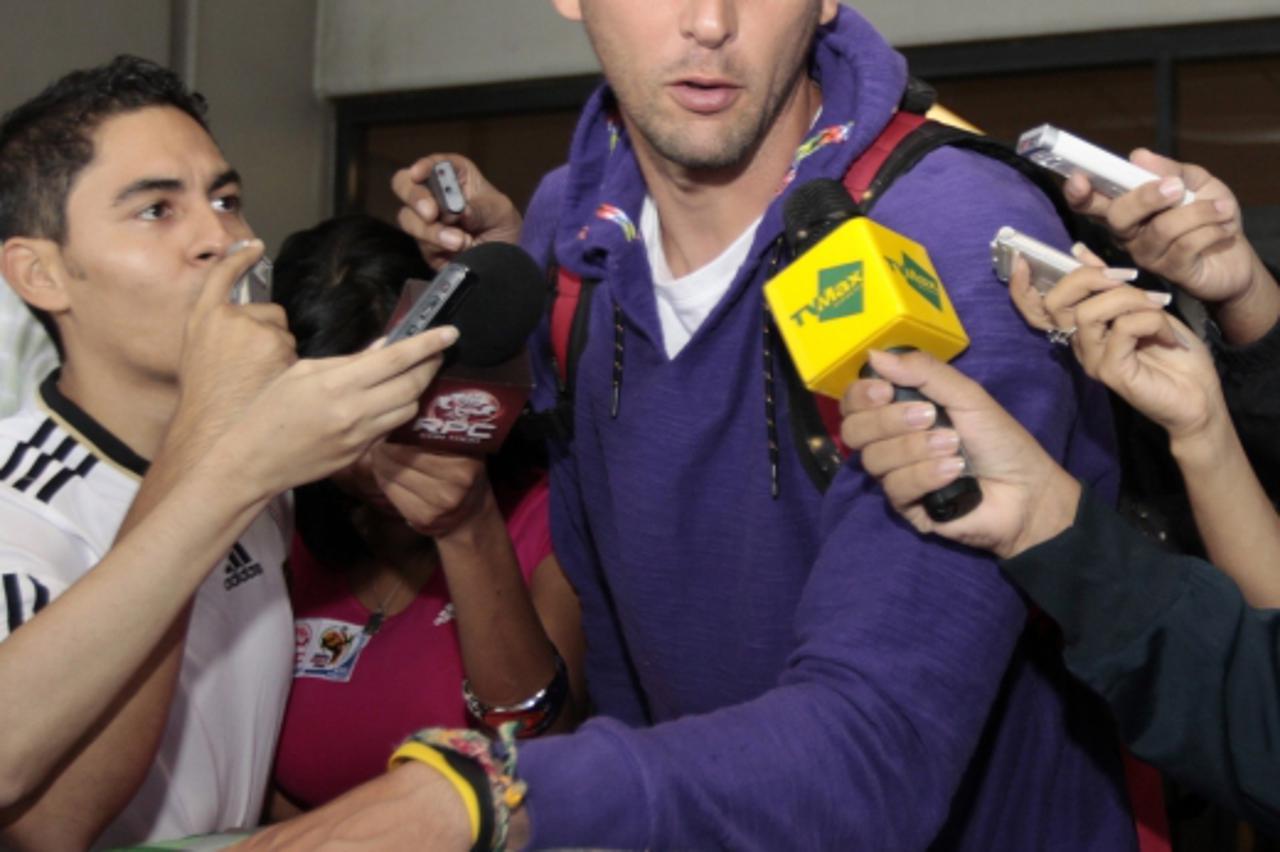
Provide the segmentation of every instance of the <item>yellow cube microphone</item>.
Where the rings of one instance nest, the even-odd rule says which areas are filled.
[[[784,226],[795,260],[764,285],[764,293],[776,325],[800,377],[809,390],[837,399],[858,376],[873,376],[866,359],[870,349],[921,349],[946,362],[964,350],[970,342],[923,246],[863,216],[844,186],[837,180],[817,179],[794,188],[784,208]],[[940,522],[963,516],[980,502],[981,494],[975,478],[967,472],[952,483],[925,496],[924,505],[931,518]],[[895,401],[925,399],[916,389],[895,388]],[[937,426],[951,426],[944,409],[938,408]]]

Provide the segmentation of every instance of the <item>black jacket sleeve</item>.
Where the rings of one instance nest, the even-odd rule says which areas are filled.
[[[1274,503],[1280,504],[1280,440],[1276,437],[1280,428],[1280,324],[1276,324],[1269,333],[1259,340],[1246,346],[1234,346],[1226,343],[1216,334],[1210,334],[1210,341],[1220,373],[1226,402],[1241,440],[1260,481]]]
[[[1233,582],[1202,560],[1166,553],[1134,530],[1101,501],[1085,491],[1074,526],[1056,538],[1003,563],[1003,570],[1063,629],[1067,668],[1107,700],[1133,753],[1270,832],[1280,834],[1280,611],[1249,609]]]

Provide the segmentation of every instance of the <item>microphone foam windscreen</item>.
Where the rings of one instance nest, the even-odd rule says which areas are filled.
[[[469,271],[466,282],[446,304],[432,325],[456,325],[461,337],[451,349],[452,361],[460,365],[483,367],[503,363],[518,354],[535,328],[543,312],[546,297],[545,276],[531,256],[517,245],[494,242],[480,244],[457,255],[454,261],[467,267]]]
[[[783,220],[787,243],[795,254],[800,254],[813,245],[836,226],[859,214],[859,210],[845,186],[837,179],[821,178],[808,181],[794,188],[784,203]]]

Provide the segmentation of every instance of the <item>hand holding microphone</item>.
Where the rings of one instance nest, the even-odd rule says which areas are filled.
[[[392,442],[412,444],[437,452],[479,454],[497,451],[526,402],[531,383],[525,343],[541,316],[545,298],[544,274],[531,257],[516,245],[498,242],[475,245],[444,266],[431,282],[413,282],[422,286],[406,291],[410,296],[393,315],[387,341],[392,342],[444,323],[458,327],[460,341],[446,353],[445,367],[422,399],[417,417],[391,435]]]
[[[1053,459],[1032,436],[977,383],[952,367],[919,352],[902,356],[878,352],[873,357],[886,376],[897,384],[916,387],[952,409],[957,431],[930,429],[927,421],[915,421],[875,392],[884,387],[877,382],[859,381],[850,387],[842,401],[842,441],[859,453],[866,473],[879,479],[891,506],[920,532],[931,533],[1008,558],[1054,536],[1073,524],[1082,486]],[[942,438],[965,441],[981,471],[982,502],[966,515],[944,523],[927,516],[921,505],[924,494],[948,484],[957,473],[954,452]]]
[[[829,179],[817,179],[794,189],[784,209],[785,230],[796,259],[765,286],[765,295],[799,375],[810,390],[838,399],[854,379],[866,375],[867,353],[873,349],[920,349],[946,361],[965,349],[969,341],[922,246],[863,217],[842,183]],[[982,496],[975,478],[968,473],[923,498],[930,518],[939,522],[962,516],[977,506]],[[895,401],[925,398],[912,388],[897,388]],[[949,426],[944,410],[938,407],[938,426]]]

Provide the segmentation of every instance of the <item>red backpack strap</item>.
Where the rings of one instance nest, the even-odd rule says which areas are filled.
[[[581,298],[582,286],[581,277],[561,267],[554,269],[553,296],[550,315],[550,336],[555,368],[562,388],[568,385],[570,339],[573,327],[573,321]]]
[[[1118,744],[1122,752],[1125,780],[1138,841],[1139,852],[1171,852],[1171,842],[1162,776],[1155,768],[1133,756],[1125,746]]]
[[[555,406],[546,410],[535,412],[527,411],[521,416],[520,427],[525,437],[537,440],[570,440],[573,429],[573,394],[577,363],[586,344],[590,300],[599,281],[595,279],[584,279],[569,270],[553,265],[548,274],[553,290],[549,314],[549,342],[558,384]]]
[[[843,182],[855,202],[862,203],[870,186],[880,173],[882,168],[904,138],[926,123],[927,119],[922,115],[899,110],[892,117],[880,134],[857,158],[846,173]]]

